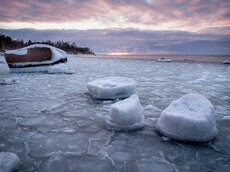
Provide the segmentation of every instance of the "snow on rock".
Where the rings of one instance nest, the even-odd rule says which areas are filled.
[[[166,58],[160,57],[162,58],[158,58],[157,62],[171,62],[172,60],[173,59]]]
[[[111,106],[109,115],[105,120],[106,123],[108,128],[110,129],[117,130],[133,130],[141,128],[145,126],[144,117],[142,107],[139,101],[139,97],[135,94],[130,97],[122,101],[120,101],[112,105]]]
[[[172,138],[184,141],[190,141],[203,142],[211,140],[217,135],[218,131],[216,127],[215,118],[214,108],[210,101],[203,96],[198,94],[188,94],[173,102],[162,112],[160,117],[157,122],[156,129],[164,135]]]
[[[65,52],[64,51],[52,46],[41,44],[35,44],[30,46],[23,48],[15,50],[7,51],[4,55],[11,72],[44,72],[55,73],[56,70],[57,72],[58,73],[71,73],[66,64],[67,62],[67,56]]]
[[[228,60],[223,61],[224,64],[230,64],[230,59],[226,59]]]
[[[109,99],[126,98],[130,96],[135,93],[136,86],[136,82],[133,79],[125,77],[108,77],[104,78],[98,79],[88,83],[87,85],[87,89],[88,89],[93,98],[98,99]]]
[[[17,82],[19,80],[14,78],[13,79],[9,78],[5,79],[0,79],[0,85],[11,85]]]
[[[20,159],[19,158],[16,154],[9,152],[0,152],[0,171],[3,172],[11,172],[17,169],[19,166]]]

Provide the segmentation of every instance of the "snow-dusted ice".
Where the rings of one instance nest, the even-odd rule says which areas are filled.
[[[0,172],[12,172],[18,168],[19,166],[20,161],[19,157],[15,154],[10,152],[0,152]]]
[[[55,47],[43,44],[35,44],[33,45],[19,49],[13,50],[11,50],[4,53],[9,55],[11,54],[20,56],[17,58],[21,58],[20,55],[25,55],[28,53],[28,49],[39,48],[49,48],[51,52],[51,58],[50,60],[38,61],[24,62],[20,62],[8,63],[11,72],[15,72],[18,73],[23,72],[21,73],[28,72],[39,72],[58,73],[73,73],[73,71],[69,69],[68,65],[67,64],[67,54],[62,50]]]
[[[116,130],[135,130],[141,128],[145,126],[145,124],[142,106],[141,105],[139,101],[139,97],[135,94],[122,101],[120,101],[112,105],[111,106],[109,115],[105,119],[106,124],[108,128]]]
[[[218,132],[216,125],[214,107],[208,99],[201,95],[192,93],[194,94],[188,94],[173,102],[162,112],[160,117],[156,125],[157,130],[163,134],[169,137],[180,140],[185,141],[191,141],[204,142],[212,140],[216,136]]]
[[[125,77],[117,77],[113,76],[115,77],[108,77],[102,78],[92,81],[87,84],[87,88],[93,98],[98,99],[111,99],[126,98],[130,96],[135,93],[136,86],[136,82],[133,79]]]

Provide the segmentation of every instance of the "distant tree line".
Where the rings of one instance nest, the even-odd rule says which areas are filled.
[[[75,54],[95,54],[87,47],[77,47],[77,46],[74,42],[72,43],[67,42],[63,41],[61,41],[53,42],[49,40],[41,42],[33,41],[29,40],[28,42],[24,42],[21,38],[21,40],[15,39],[17,40],[12,39],[10,36],[6,36],[2,34],[0,34],[0,51],[3,52],[8,51],[6,50],[11,50],[25,47],[30,45],[37,44],[45,44],[53,46],[63,50],[68,53]]]

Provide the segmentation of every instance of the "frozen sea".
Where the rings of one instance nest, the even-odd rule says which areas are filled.
[[[230,171],[230,65],[207,63],[192,63],[184,62],[158,63],[153,60],[148,60],[105,58],[93,58],[70,56],[68,58],[69,66],[77,72],[71,75],[63,74],[28,73],[10,73],[7,66],[0,56],[0,80],[9,78],[18,80],[10,85],[0,85],[0,151],[6,151],[16,153],[21,160],[19,172],[47,171],[51,172],[74,171],[114,172],[125,171],[136,172],[159,171],[177,171],[181,172],[188,171],[226,171]],[[220,132],[215,139],[207,143],[198,144],[178,142],[163,136],[156,131],[155,124],[160,114],[169,104],[187,93],[198,93],[207,97],[215,107],[217,126]],[[107,76],[121,76],[133,78],[137,81],[137,93],[144,110],[147,126],[141,130],[130,132],[114,132],[105,129],[104,117],[108,115],[111,104],[117,101],[107,101],[93,100],[87,92],[86,85],[88,81]]]

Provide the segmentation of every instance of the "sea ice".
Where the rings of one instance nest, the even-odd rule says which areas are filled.
[[[133,79],[125,77],[105,77],[107,78],[103,78],[92,81],[87,84],[87,87],[93,98],[98,99],[109,99],[126,98],[130,96],[135,93],[136,86],[136,82]]]
[[[137,168],[138,170],[136,171],[141,172],[153,171],[160,172],[172,172],[174,171],[173,166],[166,161],[166,160],[158,158],[153,158],[151,159],[142,159],[137,161]]]
[[[80,133],[67,134],[65,133],[60,134],[54,133],[50,133],[52,134],[38,134],[31,137],[28,144],[29,144],[30,154],[36,157],[47,157],[51,155],[59,152],[60,153],[68,153],[76,155],[81,155],[87,152],[88,146],[88,141],[90,136],[86,134]]]
[[[3,172],[11,172],[17,169],[19,165],[20,160],[18,156],[16,154],[9,152],[0,152],[0,171]]]
[[[192,141],[203,142],[208,141],[212,139],[217,135],[218,131],[216,127],[215,118],[214,108],[210,101],[203,96],[198,94],[188,94],[173,102],[162,112],[160,117],[157,122],[156,126],[157,130],[166,136],[176,139],[184,141]]]
[[[139,99],[137,95],[135,94],[130,97],[122,101],[120,101],[112,105],[111,106],[109,115],[105,120],[106,123],[108,128],[116,130],[133,130],[141,128],[145,126],[144,117],[142,107],[139,101]]]

